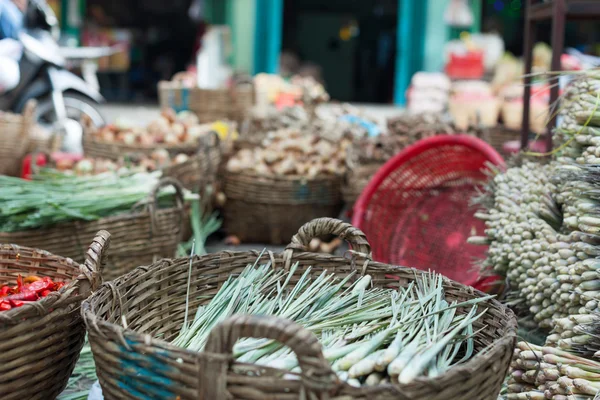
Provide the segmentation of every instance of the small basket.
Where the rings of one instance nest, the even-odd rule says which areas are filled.
[[[308,220],[320,217],[338,217],[342,204],[341,191],[342,177],[328,175],[324,175],[311,179],[295,176],[281,176],[265,177],[246,172],[236,173],[226,171],[223,178],[223,191],[227,199],[224,211],[224,228],[227,233],[237,236],[242,242],[280,244],[290,237]]]
[[[14,243],[31,247],[46,249],[51,252],[82,261],[85,257],[85,243],[89,242],[98,230],[107,230],[111,232],[114,244],[103,277],[109,281],[130,271],[137,266],[151,263],[161,258],[174,256],[180,240],[181,227],[185,216],[183,190],[180,183],[171,178],[162,178],[154,189],[145,203],[137,206],[129,213],[104,218],[94,221],[76,221],[59,224],[51,227],[15,232],[0,232],[0,243]],[[166,186],[173,186],[176,191],[176,207],[159,209],[157,199],[159,191]]]
[[[174,109],[177,112],[187,110],[194,112],[198,116],[200,123],[211,122],[222,119],[228,119],[240,123],[246,118],[255,101],[255,96],[253,86],[249,84],[238,85],[232,88],[214,89],[186,88],[171,82],[163,81],[158,84],[159,103],[162,108],[166,107]]]
[[[228,251],[199,257],[163,260],[151,266],[142,267],[112,282],[108,282],[83,303],[82,310],[104,397],[108,400],[127,398],[193,399],[298,399],[365,400],[370,399],[409,400],[436,400],[461,399],[496,400],[508,370],[516,338],[516,318],[511,311],[494,299],[485,300],[481,306],[488,311],[474,326],[475,356],[467,362],[452,368],[444,374],[435,378],[422,377],[407,385],[384,385],[366,388],[354,388],[338,380],[323,357],[320,344],[312,334],[293,322],[271,317],[235,316],[216,326],[210,334],[206,348],[201,352],[187,350],[170,344],[178,335],[186,317],[187,288],[191,289],[188,297],[199,301],[190,302],[187,318],[193,319],[198,307],[209,302],[221,286],[230,276],[238,274],[261,255],[260,263],[272,262],[272,268],[288,268],[295,262],[299,263],[292,282],[309,268],[316,277],[325,269],[343,278],[356,269],[372,276],[374,286],[395,288],[408,285],[424,272],[412,269],[397,267],[369,260],[370,247],[363,233],[350,225],[337,220],[322,218],[304,225],[283,253],[233,252]],[[290,347],[298,356],[302,370],[299,380],[284,379],[282,370],[232,361],[231,348],[242,337],[272,338]],[[311,239],[331,234],[346,239],[354,249],[353,259],[307,252]],[[444,278],[446,301],[463,301],[482,296],[481,292]]]
[[[85,331],[80,312],[80,302],[101,285],[101,266],[110,236],[108,232],[100,231],[96,235],[87,251],[84,263],[80,265],[69,258],[60,257],[43,250],[10,244],[0,244],[0,284],[14,283],[19,274],[33,274],[59,281],[71,281],[57,292],[52,293],[36,302],[25,304],[22,307],[0,312],[0,397],[4,400],[36,399],[40,400],[53,399],[65,388],[75,365],[84,342]]]
[[[2,137],[0,144],[0,174],[5,175],[18,176],[20,172],[21,161],[29,147],[31,130],[35,124],[34,118],[35,106],[35,101],[29,101],[26,105],[22,115],[18,115],[10,113],[0,113],[0,130]]]

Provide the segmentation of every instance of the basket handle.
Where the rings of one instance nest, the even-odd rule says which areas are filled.
[[[89,247],[86,253],[84,263],[80,265],[80,270],[81,274],[78,278],[79,282],[79,292],[85,299],[102,284],[102,273],[103,267],[106,263],[107,251],[110,245],[110,233],[105,230],[101,230],[96,235]]]
[[[316,336],[311,332],[294,322],[286,319],[267,316],[247,315],[235,315],[220,323],[212,329],[208,337],[204,351],[207,356],[199,358],[200,392],[199,400],[223,399],[228,398],[226,374],[231,365],[232,351],[235,344],[240,338],[265,338],[274,340],[290,348],[296,354],[301,371],[301,382],[307,393],[307,398],[321,399],[323,393],[329,393],[339,384],[339,380],[322,353],[322,347]]]
[[[291,242],[286,248],[284,255],[285,266],[286,270],[290,268],[293,252],[297,250],[304,252],[309,252],[309,244],[312,239],[331,234],[343,239],[352,246],[353,252],[367,259],[371,260],[371,248],[364,233],[350,224],[334,218],[317,218],[303,225],[299,230],[297,234],[292,237]]]
[[[37,106],[37,102],[34,99],[27,101],[25,105],[22,113],[23,119],[23,126],[22,124],[23,129],[21,133],[23,138],[28,138],[29,136],[31,127],[36,123],[35,118],[35,111]]]
[[[175,187],[175,203],[176,207],[180,212],[180,221],[183,221],[185,212],[184,207],[184,190],[182,185],[177,179],[170,177],[162,177],[153,189],[147,202],[148,211],[150,212],[150,219],[152,232],[156,232],[157,224],[156,217],[156,213],[159,208],[158,199],[160,191],[164,188],[170,186]]]
[[[150,200],[149,205],[155,210],[159,209],[158,200],[158,196],[161,190],[166,187],[170,186],[174,187],[175,191],[175,199],[177,208],[183,209],[184,201],[184,191],[183,187],[180,182],[176,179],[171,177],[162,177],[153,189],[150,195]]]

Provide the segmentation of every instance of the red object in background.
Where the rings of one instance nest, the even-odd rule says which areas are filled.
[[[487,162],[503,167],[505,161],[491,146],[479,139],[464,135],[441,135],[422,140],[407,148],[387,162],[375,175],[361,194],[354,208],[353,224],[365,233],[371,245],[374,260],[381,262],[427,270],[434,270],[450,278],[489,293],[494,287],[489,282],[502,279],[499,277],[481,277],[473,261],[485,259],[486,247],[467,244],[467,238],[473,235],[483,235],[485,224],[474,217],[475,209],[470,206],[471,199],[476,193],[477,186],[487,181],[487,176],[481,172]]]
[[[31,179],[32,171],[32,153],[25,156],[22,162],[21,174],[21,178],[29,180]],[[47,155],[43,153],[37,153],[36,160],[36,166],[41,167],[47,165]]]
[[[450,59],[445,68],[446,75],[452,79],[479,79],[484,76],[485,70],[483,60],[484,55],[483,52],[477,51],[471,51],[463,55],[454,53],[450,54]]]
[[[76,162],[84,158],[81,154],[77,154],[63,153],[57,152],[50,155],[50,158],[54,164],[59,164],[63,160],[67,160]],[[24,157],[22,164],[21,174],[21,178],[29,180],[31,179],[32,171],[32,154],[29,154]],[[44,153],[37,153],[36,162],[36,166],[41,167],[48,165],[48,154]]]
[[[517,154],[520,150],[521,144],[519,140],[512,141],[508,141],[503,144],[503,148],[504,152],[511,154]],[[529,147],[530,151],[538,153],[545,153],[548,151],[546,147],[546,142],[538,140],[539,141],[529,142]]]

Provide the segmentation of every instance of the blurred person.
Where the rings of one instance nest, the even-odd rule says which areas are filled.
[[[20,78],[19,66],[18,62],[22,54],[22,48],[18,40],[19,35],[23,27],[23,21],[24,15],[27,5],[27,0],[0,0],[0,94],[13,89],[18,85]]]

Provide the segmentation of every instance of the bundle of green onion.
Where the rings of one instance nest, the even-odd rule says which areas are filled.
[[[288,272],[273,269],[268,265],[249,265],[238,277],[230,277],[208,304],[200,306],[192,323],[185,323],[173,344],[201,352],[212,328],[221,321],[234,314],[251,314],[275,316],[295,321],[317,335],[323,345],[325,358],[332,363],[332,368],[342,379],[355,386],[383,384],[387,382],[408,383],[420,376],[438,377],[453,366],[469,360],[474,354],[474,324],[486,311],[478,313],[477,305],[491,296],[460,302],[448,303],[445,299],[442,276],[431,273],[417,277],[408,287],[397,290],[370,287],[371,276],[364,276],[352,283],[353,273],[342,280],[324,271],[313,278],[309,267],[293,285],[291,281],[298,267],[296,263]],[[234,355],[241,362],[254,363],[299,373],[297,358],[287,347],[268,339],[246,339],[235,344]]]
[[[130,211],[134,205],[147,200],[149,195],[158,182],[161,173],[135,173],[118,175],[110,173],[84,177],[75,177],[57,173],[42,174],[32,181],[0,175],[0,231],[9,232],[24,230],[53,225],[58,223],[79,220],[89,221]],[[161,193],[161,198],[173,193],[172,188],[165,188]]]

